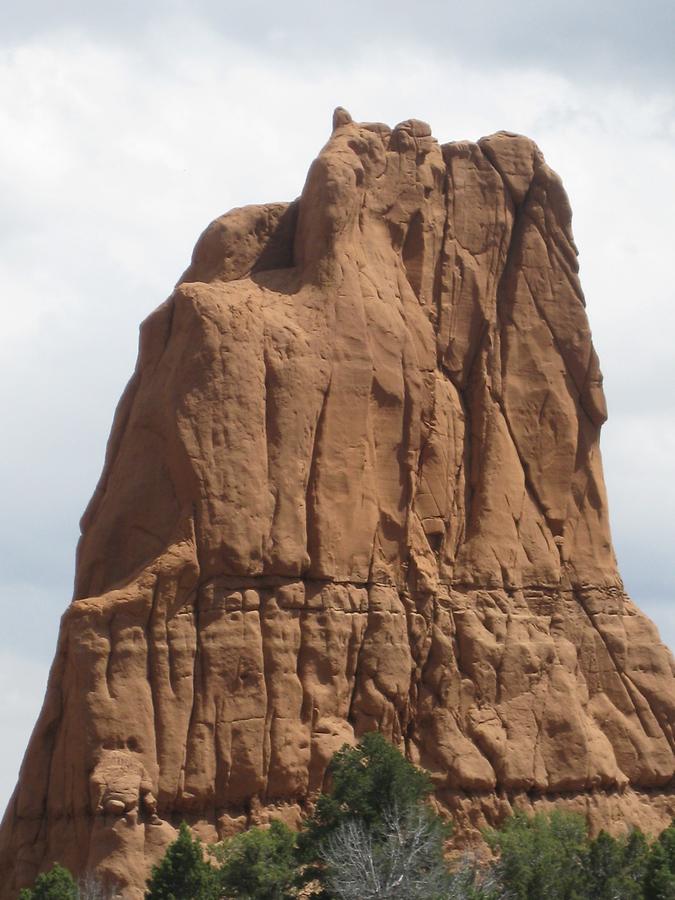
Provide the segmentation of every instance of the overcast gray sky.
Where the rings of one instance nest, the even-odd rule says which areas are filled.
[[[4,514],[0,521],[0,812],[9,798],[26,743],[41,703],[61,613],[70,599],[78,521],[98,477],[115,404],[134,366],[138,324],[168,293],[186,264],[197,236],[210,220],[234,205],[294,198],[302,187],[307,167],[329,135],[332,107],[344,104],[357,119],[396,122],[411,116],[428,120],[440,141],[473,138],[504,128],[531,135],[563,178],[571,199],[589,314],[604,373],[610,413],[602,443],[615,545],[627,589],[675,648],[675,572],[671,562],[675,533],[675,291],[672,271],[675,205],[675,103],[674,4],[669,0],[635,3],[599,0],[389,3],[345,0],[326,13],[318,2],[256,0],[247,2],[44,2],[0,3],[0,304],[0,399],[4,422],[0,474]]]

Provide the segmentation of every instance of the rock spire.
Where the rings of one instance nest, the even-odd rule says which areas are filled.
[[[673,660],[651,623],[626,596],[612,551],[599,446],[606,410],[598,361],[591,341],[565,190],[532,141],[511,133],[439,145],[424,122],[358,124],[338,107],[330,139],[312,165],[299,201],[235,209],[207,226],[174,293],[142,324],[138,364],[118,407],[100,482],[82,519],[74,599],[64,615],[47,695],[0,832],[0,897],[7,900],[56,859],[78,874],[94,868],[139,899],[147,873],[185,820],[207,841],[277,816],[293,825],[322,785],[327,763],[339,746],[377,728],[433,776],[438,803],[456,818],[459,837],[503,818],[516,805],[542,809],[555,802],[585,812],[595,826],[661,828],[675,812],[675,685]]]

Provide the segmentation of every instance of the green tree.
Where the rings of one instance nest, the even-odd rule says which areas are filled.
[[[32,889],[23,889],[19,895],[20,900],[78,900],[78,891],[76,883],[68,870],[55,862],[51,870],[38,876]]]
[[[649,846],[646,838],[642,831],[634,828],[629,835],[625,844],[623,864],[626,881],[636,886],[636,896],[641,898],[649,853]]]
[[[670,870],[675,872],[675,818],[669,827],[664,830],[659,837],[658,841],[664,849]]]
[[[485,837],[492,849],[498,851],[497,877],[508,896],[518,900],[578,900],[587,897],[585,862],[587,831],[585,822],[581,817],[554,810],[550,815],[540,814],[530,817],[518,812],[498,831],[486,832]]]
[[[306,883],[314,878],[324,885],[347,879],[347,871],[340,873],[335,849],[341,841],[353,844],[353,834],[363,833],[368,843],[368,859],[382,874],[389,864],[387,855],[394,846],[403,857],[417,841],[424,846],[424,869],[428,872],[435,871],[436,861],[442,863],[442,847],[449,830],[425,803],[432,789],[428,775],[413,765],[377,731],[363,736],[356,746],[345,746],[333,756],[329,768],[329,788],[318,799],[313,813],[298,837],[299,859],[304,867],[302,880]],[[349,878],[361,861],[352,853],[350,859],[345,858],[344,863],[351,866]],[[400,836],[392,826],[394,822],[401,823]],[[421,831],[419,826],[425,819],[427,824]],[[434,854],[440,854],[439,860],[435,860]]]
[[[645,900],[675,900],[675,876],[670,869],[666,852],[662,845],[657,840],[651,849],[647,865],[647,869],[645,877],[644,894]]]
[[[644,887],[644,894],[645,900],[675,900],[675,819],[670,826],[664,830],[651,847],[646,867]]]
[[[181,823],[178,837],[168,848],[165,855],[159,864],[153,867],[151,877],[148,881],[146,896],[147,900],[210,900],[217,897],[216,886],[216,875],[212,866],[204,860],[201,842],[197,839],[193,839],[186,823]]]
[[[597,837],[590,842],[585,863],[588,896],[598,900],[642,900],[645,867],[648,851],[644,836],[639,832],[632,833],[628,838],[614,838],[602,830]]]
[[[586,860],[586,865],[589,895],[600,900],[615,900],[616,892],[616,883],[621,877],[623,866],[623,848],[618,840],[602,830],[597,837],[590,844]]]
[[[215,846],[213,852],[220,865],[218,876],[220,896],[228,898],[245,898],[249,900],[284,900],[295,895],[293,888],[297,864],[295,856],[296,835],[281,822],[274,821],[268,829],[254,828]]]
[[[335,754],[329,766],[330,787],[328,792],[319,797],[313,814],[306,824],[299,841],[302,851],[313,859],[317,857],[319,845],[344,821],[358,817],[366,827],[376,828],[382,825],[384,816],[394,808],[404,811],[415,807],[428,797],[432,789],[428,775],[413,765],[378,732],[370,732],[363,736],[356,746],[345,746]]]

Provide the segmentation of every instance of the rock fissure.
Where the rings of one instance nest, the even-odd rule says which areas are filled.
[[[610,643],[596,622],[593,614],[589,611],[581,593],[576,595],[590,623],[602,641],[617,670],[640,698],[647,706],[655,722],[658,726],[669,745],[675,752],[675,743],[673,733],[668,730],[663,722],[659,710],[653,707],[648,696],[646,696],[632,680],[630,675],[620,663]],[[643,713],[631,696],[636,715],[639,717],[645,731],[648,735],[652,726],[643,717]]]

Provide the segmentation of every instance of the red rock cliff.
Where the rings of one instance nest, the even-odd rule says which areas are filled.
[[[424,123],[356,124],[338,109],[332,137],[311,167],[300,201],[233,210],[207,227],[174,294],[142,324],[138,365],[118,408],[99,485],[82,521],[75,598],[64,616],[47,696],[0,832],[0,897],[9,898],[56,859],[78,873],[96,867],[125,886],[125,896],[139,897],[149,866],[162,853],[182,818],[209,840],[276,815],[292,823],[322,782],[331,753],[367,730],[378,728],[434,777],[439,802],[457,817],[459,833],[506,816],[514,804],[541,807],[555,801],[585,811],[596,826],[661,828],[673,813],[675,686],[673,661],[653,626],[626,597],[612,551],[598,440],[606,415],[601,376],[584,308],[566,193],[532,141],[510,133],[439,146]]]

